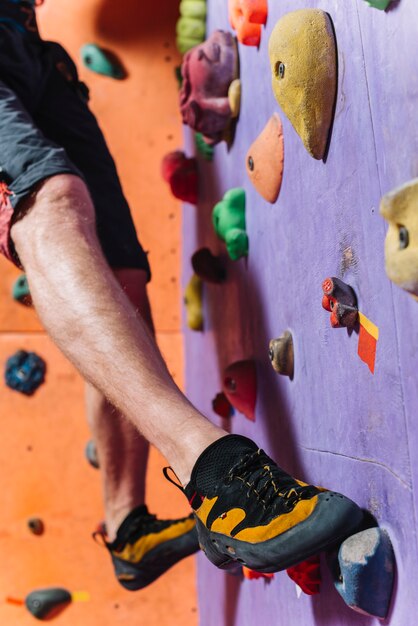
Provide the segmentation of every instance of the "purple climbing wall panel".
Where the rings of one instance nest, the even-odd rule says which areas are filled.
[[[191,275],[190,257],[197,248],[207,246],[226,257],[228,276],[224,285],[204,285],[205,332],[186,331],[186,389],[191,400],[218,425],[254,438],[280,465],[301,479],[341,491],[369,510],[391,535],[398,564],[393,606],[387,622],[394,626],[414,625],[418,606],[415,590],[418,585],[416,522],[418,510],[418,303],[388,281],[384,269],[385,222],[378,213],[381,195],[418,175],[418,6],[415,0],[395,0],[387,12],[369,8],[364,0],[270,0],[268,20],[259,49],[239,46],[242,86],[242,105],[233,146],[228,151],[224,143],[216,147],[214,162],[200,161],[201,187],[199,207],[184,205],[184,285]],[[287,12],[302,8],[322,8],[332,17],[338,45],[339,84],[335,117],[327,163],[310,158],[273,96],[267,47],[269,36],[277,20]],[[294,583],[282,572],[270,582],[242,580],[220,571],[199,556],[200,626],[248,626],[256,624],[341,626],[379,622],[348,610],[334,588],[325,568],[321,595],[298,597]],[[361,311],[380,328],[374,376],[357,355],[358,335],[330,327],[329,316],[321,307],[321,282],[328,276],[337,276],[355,288]],[[279,200],[272,206],[259,196],[247,178],[244,159],[248,148],[275,110],[280,114],[284,128],[285,160],[283,183]],[[238,413],[227,423],[211,411],[211,400],[221,388],[221,371],[232,361],[249,358],[256,359],[259,389],[254,424]],[[250,243],[248,261],[228,262],[223,243],[215,237],[211,223],[211,209],[228,188],[244,186],[247,196],[247,227]],[[273,372],[268,356],[268,341],[288,329],[292,331],[295,351],[295,375],[292,381]],[[216,28],[229,29],[226,0],[208,0],[208,34]],[[194,153],[192,134],[185,130],[186,152]]]

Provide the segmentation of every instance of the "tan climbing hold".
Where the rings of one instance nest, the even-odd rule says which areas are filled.
[[[272,76],[272,83],[274,94],[282,109],[301,138],[309,154],[317,159],[322,159],[325,153],[333,115],[337,86],[337,63],[336,44],[331,20],[324,11],[317,9],[302,9],[287,14],[278,21],[270,36],[269,48]]]
[[[252,183],[261,196],[271,203],[275,202],[279,195],[282,182],[284,165],[284,145],[282,124],[279,116],[276,112],[271,117],[261,133],[249,148],[246,157],[246,167],[247,173]]]

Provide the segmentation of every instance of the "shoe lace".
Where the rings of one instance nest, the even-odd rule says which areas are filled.
[[[255,452],[247,454],[230,469],[226,478],[225,482],[230,483],[234,480],[240,481],[247,489],[246,497],[255,495],[265,508],[277,505],[289,510],[293,509],[300,500],[312,497],[317,491],[315,487],[311,485],[300,484],[293,478],[276,465],[261,449]]]

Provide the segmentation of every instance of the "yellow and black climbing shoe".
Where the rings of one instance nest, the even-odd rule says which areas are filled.
[[[225,569],[242,564],[254,570],[268,573],[285,569],[298,563],[333,546],[354,532],[362,521],[363,513],[355,503],[341,494],[303,483],[289,476],[251,440],[238,435],[228,435],[212,443],[198,459],[193,469],[190,482],[184,490],[195,513],[200,546],[210,560],[219,567]]]
[[[193,515],[184,518],[172,520],[158,520],[155,515],[148,514],[147,506],[143,505],[134,509],[124,520],[118,530],[116,538],[113,542],[108,542],[103,531],[97,531],[94,536],[100,535],[111,555],[117,579],[124,588],[134,591],[146,587],[179,561],[199,550],[199,546],[195,521]]]

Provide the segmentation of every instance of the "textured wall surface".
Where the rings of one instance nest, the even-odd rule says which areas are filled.
[[[191,277],[190,255],[203,244],[226,257],[224,245],[214,236],[210,218],[212,207],[230,187],[243,186],[247,193],[247,226],[250,242],[249,260],[227,261],[228,279],[224,285],[204,285],[205,333],[186,332],[186,376],[188,396],[217,424],[220,418],[211,412],[211,400],[221,388],[221,372],[229,362],[248,357],[256,359],[259,385],[255,424],[236,414],[227,427],[257,440],[282,466],[304,480],[340,490],[371,511],[391,535],[397,559],[397,579],[391,612],[387,622],[394,626],[413,626],[418,605],[414,591],[418,582],[416,526],[418,485],[418,387],[417,383],[418,305],[412,298],[390,283],[385,274],[383,244],[387,225],[378,213],[381,194],[418,175],[418,126],[416,120],[418,89],[418,8],[415,0],[396,0],[386,13],[371,8],[362,0],[283,0],[269,3],[269,15],[259,50],[239,45],[242,85],[242,106],[234,143],[229,152],[224,144],[217,147],[213,164],[202,163],[201,201],[198,207],[184,205],[184,283]],[[278,19],[288,11],[309,7],[327,10],[334,24],[338,47],[338,94],[330,147],[326,162],[312,160],[273,97],[267,48],[269,35]],[[353,624],[371,625],[379,621],[350,612],[336,592],[324,567],[322,594],[312,599],[303,595],[298,599],[294,585],[283,572],[271,582],[240,580],[217,570],[200,556],[199,574],[200,626],[249,626],[254,624],[347,626]],[[330,327],[329,316],[321,307],[321,280],[333,274],[352,285],[358,296],[360,310],[380,328],[374,376],[357,356],[358,335]],[[244,159],[248,148],[275,110],[281,115],[284,129],[285,157],[283,185],[278,201],[271,206],[258,195],[246,176]],[[268,361],[268,341],[288,329],[292,330],[295,349],[295,375],[293,381],[276,375]],[[209,0],[208,33],[217,28],[229,29],[225,0]],[[185,141],[190,153],[194,150],[190,132],[185,131]]]
[[[84,393],[81,379],[46,336],[33,310],[25,308],[11,300],[11,287],[19,271],[0,258],[0,363],[19,348],[34,350],[45,358],[48,368],[46,382],[32,398],[26,398],[0,384],[0,625],[5,626],[29,626],[37,622],[26,610],[6,603],[6,596],[23,598],[36,587],[63,586],[72,591],[83,590],[90,594],[90,602],[73,604],[55,621],[62,626],[100,626],[133,625],[164,626],[195,625],[197,620],[193,557],[183,561],[147,589],[134,593],[124,590],[115,579],[109,555],[92,541],[91,534],[103,516],[99,475],[84,459],[84,447],[90,436],[84,418]],[[69,50],[91,90],[91,107],[99,119],[117,164],[144,248],[149,251],[153,275],[150,291],[159,344],[177,381],[181,386],[183,376],[179,292],[180,248],[180,209],[160,177],[161,157],[180,142],[181,130],[177,108],[177,86],[173,68],[180,60],[173,44],[178,7],[169,0],[160,1],[157,21],[152,4],[135,1],[113,2],[105,0],[47,0],[37,12],[43,38],[57,40]],[[151,455],[148,488],[149,511],[168,518],[187,514],[187,503],[179,491],[163,478],[161,468],[167,462],[153,450]],[[86,42],[95,42],[117,52],[130,76],[122,82],[95,75],[81,66],[78,49]],[[27,519],[37,514],[44,519],[46,530],[42,537],[31,535],[26,526]]]

